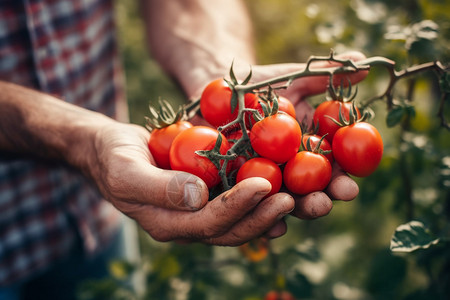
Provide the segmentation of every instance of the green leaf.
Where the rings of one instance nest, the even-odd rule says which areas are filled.
[[[386,119],[386,123],[388,127],[393,127],[400,123],[402,119],[405,114],[405,111],[403,107],[399,106],[398,106],[389,111],[389,112]]]
[[[163,255],[159,260],[155,261],[154,266],[154,271],[158,274],[158,278],[162,281],[168,280],[168,279],[179,275],[182,269],[180,264],[178,261],[176,256],[169,254],[165,255]]]
[[[411,221],[407,223],[398,226],[391,240],[390,247],[391,251],[396,252],[412,252],[418,249],[426,249],[440,242],[440,239],[432,235],[429,230],[422,222],[416,221]]]
[[[450,93],[450,73],[444,73],[439,80],[440,87],[442,91],[442,92],[446,93]]]

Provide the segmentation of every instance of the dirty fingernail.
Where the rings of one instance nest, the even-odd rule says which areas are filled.
[[[185,183],[184,188],[184,202],[186,206],[194,210],[195,210],[199,209],[202,200],[201,195],[202,197],[202,185],[200,184],[196,181],[197,182],[189,182]]]

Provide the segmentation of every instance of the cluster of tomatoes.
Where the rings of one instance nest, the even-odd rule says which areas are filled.
[[[251,92],[244,94],[245,108],[241,109],[232,102],[233,90],[224,79],[213,80],[204,90],[200,100],[200,111],[203,118],[212,126],[194,126],[186,120],[179,120],[167,126],[153,130],[148,145],[158,167],[188,172],[202,178],[210,189],[223,183],[223,177],[219,171],[225,169],[227,184],[233,185],[249,177],[264,177],[271,183],[272,189],[267,196],[277,193],[283,186],[291,193],[301,195],[323,190],[327,187],[331,179],[333,161],[337,162],[343,170],[355,176],[362,177],[370,175],[377,167],[381,159],[383,148],[382,139],[376,128],[370,124],[360,120],[361,112],[349,102],[336,99],[325,101],[318,106],[314,115],[314,124],[318,126],[318,132],[306,132],[295,118],[295,109],[290,101],[280,96],[264,104],[260,94]],[[240,112],[242,117],[240,122],[235,122]]]

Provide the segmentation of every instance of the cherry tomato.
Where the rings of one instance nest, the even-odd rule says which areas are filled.
[[[278,164],[284,163],[296,154],[300,147],[301,143],[301,128],[297,121],[289,115],[285,113],[277,113],[277,114],[267,117],[255,123],[250,132],[250,138],[251,144],[255,152],[261,156],[269,159]]]
[[[180,133],[174,140],[170,149],[170,165],[173,170],[185,171],[200,177],[207,185],[209,189],[219,184],[221,180],[216,167],[208,158],[200,156],[194,152],[198,150],[209,150],[213,149],[220,133],[216,130],[212,128],[204,126],[193,126]],[[222,141],[219,153],[224,154],[229,150],[230,146],[226,139],[222,134]]]
[[[279,291],[271,290],[273,291],[269,291],[265,296],[264,300],[295,300],[294,296],[289,292],[287,291]]]
[[[261,177],[267,179],[271,183],[272,187],[270,192],[265,196],[266,198],[276,193],[280,190],[282,183],[282,173],[278,165],[272,161],[268,159],[260,157],[256,157],[249,160],[242,165],[238,171],[236,179],[236,182],[239,182],[245,179],[253,177]]]
[[[281,111],[285,112],[294,118],[296,118],[296,113],[295,108],[291,101],[288,99],[282,96],[279,96],[278,99],[279,111]]]
[[[308,139],[310,139],[310,144],[312,149],[314,149],[319,142],[321,138],[321,136],[314,134],[304,134],[302,138],[302,140],[303,144],[306,148]],[[331,165],[334,161],[334,160],[332,152],[332,148],[330,142],[325,139],[327,138],[323,139],[320,145],[320,148],[324,151],[331,151],[330,153],[326,154],[324,154],[326,158],[330,161]]]
[[[278,110],[286,113],[291,116],[295,119],[296,117],[296,113],[295,108],[291,101],[286,98],[282,96],[278,96],[278,106],[279,104]],[[261,116],[264,116],[264,113],[260,103],[258,103],[252,108],[257,109]],[[250,124],[249,122],[250,129],[256,122],[255,118],[250,118]]]
[[[324,155],[308,151],[299,152],[287,162],[283,172],[283,180],[287,189],[293,193],[301,195],[305,195],[316,191],[320,191],[326,188],[331,178],[332,168],[330,162]]]
[[[174,139],[178,134],[187,129],[193,127],[192,123],[185,121],[178,121],[176,123],[160,129],[156,129],[152,130],[150,138],[148,142],[148,146],[151,153],[157,164],[161,168],[166,169],[170,168],[169,154],[170,148]]]
[[[200,104],[200,110],[202,115],[207,122],[216,128],[224,125],[236,119],[238,112],[238,104],[233,111],[231,105],[232,91],[226,82],[222,79],[216,79],[208,84],[201,95]],[[258,97],[252,93],[247,93],[245,96],[245,106],[248,108],[255,108],[258,104]]]
[[[259,237],[259,238],[254,239],[238,247],[241,253],[245,258],[251,262],[258,262],[263,260],[268,256],[269,248],[269,242],[268,238],[263,237]]]
[[[338,164],[347,172],[352,175],[359,177],[364,177],[368,176],[376,170],[381,160],[383,152],[383,142],[381,136],[376,128],[371,124],[364,122],[359,122],[351,125],[340,128],[335,135],[332,146],[333,155]]]
[[[350,119],[349,118],[349,113],[352,106],[352,102],[344,102],[336,100],[332,100],[330,101],[326,101],[321,103],[316,109],[313,116],[313,120],[316,125],[318,124],[319,126],[317,134],[321,136],[325,135],[327,133],[326,139],[331,143],[332,143],[335,132],[341,127],[333,122],[330,117],[338,121],[339,121],[339,111],[342,110],[342,113],[346,120]],[[356,108],[357,114],[357,118],[362,117],[358,108]]]

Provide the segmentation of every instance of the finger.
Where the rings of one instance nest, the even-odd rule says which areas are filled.
[[[284,219],[281,219],[271,228],[263,235],[266,237],[272,239],[280,237],[284,235],[287,231],[287,227],[286,223]]]
[[[297,199],[296,200],[295,208],[292,213],[295,216],[302,219],[313,219],[327,215],[331,210],[333,205],[331,200],[325,193],[321,192],[314,192]]]
[[[326,194],[327,193],[331,199],[339,200],[348,201],[355,199],[359,192],[359,188],[356,182],[351,178],[341,169],[337,163],[334,163],[333,167],[333,171],[331,180],[326,190]]]
[[[220,236],[202,240],[203,243],[219,245],[223,245],[236,246],[258,237],[268,232],[274,237],[280,236],[286,232],[286,227],[283,228],[283,222],[281,220],[294,209],[295,202],[291,195],[284,193],[277,193],[262,201],[248,214],[241,220],[233,225],[230,229]]]
[[[122,190],[122,193],[125,193],[124,197],[133,195],[132,199],[139,204],[150,204],[158,207],[177,210],[197,210],[203,207],[208,202],[209,192],[205,182],[196,176],[185,172],[164,170],[155,167],[148,164],[141,164],[133,166],[131,170],[120,176],[124,177],[122,181],[126,180],[128,187]],[[118,189],[122,189],[119,185]]]
[[[188,239],[200,241],[210,239],[222,235],[230,229],[236,223],[252,210],[271,189],[270,183],[266,180],[262,178],[249,178],[239,183],[231,189],[223,193],[205,205],[201,210],[193,212],[176,211],[147,206],[135,207],[132,211],[128,211],[129,216],[135,219],[141,226],[145,230],[155,239],[159,241],[167,241],[177,239]]]

